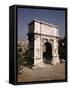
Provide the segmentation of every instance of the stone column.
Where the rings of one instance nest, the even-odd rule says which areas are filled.
[[[58,43],[56,39],[53,41],[52,50],[52,57],[53,55],[52,60],[52,64],[54,65],[61,62],[59,61],[58,48]]]
[[[40,52],[41,54],[41,51],[40,47],[41,49],[40,42],[40,35],[34,35],[35,40],[34,41],[34,65],[37,66],[38,66],[38,65],[41,61],[41,57]]]

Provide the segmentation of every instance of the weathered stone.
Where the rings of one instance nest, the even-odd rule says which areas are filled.
[[[28,54],[31,59],[30,59],[33,63],[34,66],[43,67],[44,61],[45,63],[47,59],[48,60],[53,64],[56,65],[54,64],[61,62],[59,61],[58,48],[58,39],[59,41],[58,27],[54,25],[44,22],[37,20],[33,20],[29,25],[28,39],[29,41],[29,50]]]

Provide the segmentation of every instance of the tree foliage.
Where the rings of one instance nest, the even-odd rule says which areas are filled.
[[[66,59],[65,52],[65,38],[61,39],[59,41],[58,52],[59,50],[59,58],[62,59]]]
[[[18,56],[18,65],[23,65],[27,64],[28,60],[28,48],[24,46],[27,46],[25,45],[22,46],[19,42],[18,44],[18,50],[17,48]]]

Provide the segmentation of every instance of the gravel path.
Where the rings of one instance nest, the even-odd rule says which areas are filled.
[[[65,64],[63,63],[59,64],[57,64],[54,66],[55,65],[46,64],[46,67],[42,68],[35,69],[33,70],[27,67],[23,67],[23,72],[22,73],[18,75],[18,82],[22,82],[35,81],[40,81],[44,80],[42,81],[46,80],[44,81],[49,80],[56,80],[65,79]]]

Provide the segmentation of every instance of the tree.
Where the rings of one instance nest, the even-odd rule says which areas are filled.
[[[19,42],[18,41],[18,46],[17,50],[18,54],[18,65],[23,65],[27,64],[28,60],[28,46],[27,48],[28,44],[27,46],[28,43],[26,43],[23,41]]]
[[[59,40],[59,47],[58,45],[59,57],[61,59],[66,59],[65,52],[65,36],[64,38]]]

